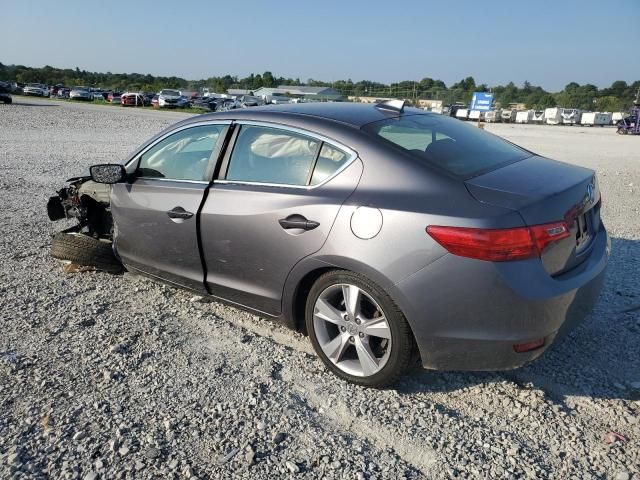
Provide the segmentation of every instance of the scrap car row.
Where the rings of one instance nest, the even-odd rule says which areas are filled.
[[[131,91],[123,92],[84,86],[69,88],[62,85],[50,86],[38,83],[23,84],[0,82],[0,101],[11,103],[11,93],[24,95],[93,102],[105,102],[136,107],[151,106],[155,108],[193,108],[208,111],[222,111],[256,106],[268,103],[296,103],[303,100],[281,96],[271,98],[248,95],[221,94],[210,92],[208,88],[202,88],[200,92],[174,89],[162,89],[158,92]],[[639,132],[637,107],[629,115],[622,112],[599,112],[583,111],[579,109],[555,107],[542,110],[507,108],[494,108],[485,111],[472,109],[462,103],[454,105],[428,109],[436,113],[447,114],[460,120],[527,124],[601,126],[615,125],[619,134],[635,133]]]
[[[186,91],[174,89],[163,89],[158,92],[132,91],[123,92],[84,86],[77,86],[70,88],[63,85],[57,85],[51,86],[39,83],[20,84],[16,83],[0,82],[0,101],[11,104],[11,94],[93,102],[105,102],[135,107],[150,106],[157,108],[197,108],[209,111],[220,111],[260,105],[265,103],[264,99],[248,95],[238,96],[211,93],[206,89],[201,93],[193,91]]]

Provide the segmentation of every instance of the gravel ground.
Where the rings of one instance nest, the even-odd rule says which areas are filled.
[[[251,315],[129,274],[115,276],[99,272],[68,274],[47,253],[51,235],[63,227],[46,219],[45,200],[69,178],[94,163],[118,160],[158,130],[186,115],[19,99],[14,105],[0,106],[0,208],[4,211],[0,252],[0,478],[343,478],[347,479],[452,478],[640,479],[640,309],[640,272],[640,138],[623,137],[608,128],[490,125],[487,129],[543,154],[597,170],[604,198],[603,215],[613,240],[613,253],[604,292],[592,316],[571,335],[529,366],[507,373],[453,373],[414,370],[393,389],[378,391],[347,385],[326,372],[303,336]]]

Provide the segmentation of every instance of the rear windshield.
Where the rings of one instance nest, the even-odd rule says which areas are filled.
[[[498,137],[483,131],[475,126],[446,116],[432,114],[430,115],[408,115],[370,123],[361,128],[384,142],[399,148],[408,153],[419,162],[434,166],[460,177],[469,178],[494,169],[506,164],[521,160],[532,154]]]

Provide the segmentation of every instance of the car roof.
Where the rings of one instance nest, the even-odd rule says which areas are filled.
[[[385,109],[373,104],[368,104],[344,102],[317,102],[313,103],[279,104],[254,107],[246,109],[237,109],[224,112],[207,114],[193,119],[195,121],[201,121],[202,117],[221,118],[232,117],[239,120],[257,120],[272,116],[275,112],[281,119],[288,118],[301,120],[301,117],[315,117],[349,125],[356,128],[360,128],[368,123],[397,117],[403,114],[429,114],[422,110],[411,108],[405,108],[403,113],[396,110]]]

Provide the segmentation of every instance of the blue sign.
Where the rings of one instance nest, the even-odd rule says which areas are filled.
[[[474,92],[471,102],[470,109],[471,110],[487,111],[491,109],[493,100],[493,94],[484,92]]]

